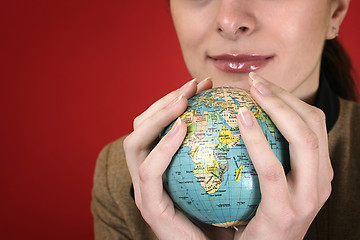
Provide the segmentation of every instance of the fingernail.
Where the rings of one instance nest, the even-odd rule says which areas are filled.
[[[249,73],[250,80],[251,79],[253,82],[255,80],[254,77],[255,79],[256,73],[252,71]]]
[[[254,72],[253,71],[249,73],[249,76],[253,83],[254,82],[260,82],[266,85],[269,85],[269,82]]]
[[[195,78],[185,84],[180,88],[180,91],[184,90],[186,87],[191,85],[195,83],[197,79]]]
[[[253,126],[253,122],[252,113],[245,107],[240,107],[238,113],[240,117],[239,118],[240,122],[244,127],[248,128],[252,126]]]
[[[199,88],[201,88],[205,83],[206,85],[206,81],[211,80],[211,77],[208,77],[203,80],[199,82],[198,87]]]
[[[269,84],[266,80],[262,78],[254,72],[250,72],[249,75],[250,79],[252,80],[251,84],[263,95],[266,96],[270,96],[271,94],[271,92],[269,88],[267,87]]]
[[[170,108],[180,101],[183,97],[185,97],[184,93],[183,95],[182,93],[181,95],[174,99],[167,107]]]
[[[178,131],[179,127],[181,123],[181,119],[179,116],[173,125],[169,133],[169,135],[175,135]]]
[[[267,96],[271,96],[272,94],[268,87],[263,83],[261,82],[253,82],[253,85],[262,95]]]

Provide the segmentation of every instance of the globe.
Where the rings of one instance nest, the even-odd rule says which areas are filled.
[[[249,91],[242,89],[230,87],[221,87],[207,90],[189,99],[187,109],[180,117],[187,125],[187,134],[182,144],[176,153],[164,174],[164,186],[175,204],[187,214],[198,221],[220,227],[232,227],[246,224],[254,215],[261,200],[261,196],[258,177],[240,133],[236,118],[239,107],[247,107],[254,114],[268,142],[274,153],[283,165],[286,174],[289,170],[289,154],[287,142],[273,123],[270,118],[254,100],[250,95]],[[165,130],[165,134],[171,129],[173,122]]]

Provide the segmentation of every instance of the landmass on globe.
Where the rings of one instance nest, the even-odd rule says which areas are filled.
[[[220,227],[226,227],[246,224],[254,215],[261,198],[257,175],[242,139],[237,122],[236,117],[240,107],[246,107],[253,112],[275,154],[282,162],[286,171],[288,171],[288,144],[269,117],[253,99],[247,90],[229,87],[222,87],[208,90],[197,95],[190,99],[188,109],[180,116],[187,126],[187,133],[182,145],[174,156],[165,174],[167,190],[175,203],[188,214],[200,221]],[[166,132],[170,130],[170,125]]]

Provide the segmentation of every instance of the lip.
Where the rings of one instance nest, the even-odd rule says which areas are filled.
[[[233,73],[248,73],[259,69],[263,67],[269,63],[274,57],[274,55],[269,55],[249,54],[220,54],[222,55],[210,56],[208,57],[216,67],[222,71]]]

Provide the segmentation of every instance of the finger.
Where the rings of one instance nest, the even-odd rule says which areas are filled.
[[[298,113],[298,114],[309,127],[317,136],[318,143],[319,163],[319,177],[327,181],[332,180],[333,176],[333,171],[329,155],[328,148],[328,136],[326,126],[326,120],[325,113],[320,109],[310,105],[302,101],[287,91],[281,90],[275,90],[277,96],[285,102],[286,102],[288,106]],[[273,86],[274,89],[280,88],[274,85]]]
[[[188,99],[197,94],[212,87],[212,80],[209,78],[205,79],[199,83],[197,83],[197,79],[194,79],[190,81],[185,84],[180,88],[168,94],[164,97],[160,99],[149,107],[146,111],[137,117],[134,121],[134,129],[135,129],[144,121],[150,116],[158,111],[162,108],[170,103],[173,98],[182,94]]]
[[[262,204],[273,204],[272,209],[275,205],[280,206],[287,200],[287,183],[284,170],[282,165],[273,152],[266,139],[252,112],[244,107],[239,109],[239,113],[237,119],[242,138],[258,175],[262,197]]]
[[[268,82],[260,76],[252,72],[249,76],[250,84],[259,90],[264,89],[263,84],[268,88],[270,92],[277,96],[299,115],[308,126],[315,132],[319,135],[323,136],[327,136],[325,116],[324,112],[317,108],[301,100],[292,94],[277,86]],[[268,90],[262,90],[266,92]],[[258,85],[256,84],[261,83]]]
[[[137,117],[134,121],[134,128],[135,130],[145,121],[151,116],[156,113],[163,108],[171,103],[171,101],[177,97],[183,94],[186,98],[190,98],[191,97],[196,93],[197,89],[197,84],[196,79],[193,79],[185,84],[180,88],[168,94],[164,97],[160,99],[150,106],[147,110]]]
[[[154,142],[162,132],[165,127],[167,126],[187,108],[187,99],[182,95],[175,99],[167,106],[162,109],[156,114],[150,117],[140,126],[127,137],[124,142],[124,149],[125,151],[127,164],[134,184],[134,189],[139,182],[138,173],[138,168],[142,162],[147,156],[151,150]]]
[[[267,84],[269,88],[278,97],[283,101],[299,115],[312,131],[316,134],[317,138],[318,152],[317,150],[318,158],[318,162],[316,161],[312,162],[308,161],[310,166],[304,166],[303,169],[310,169],[317,165],[318,170],[317,175],[317,181],[313,183],[308,182],[308,185],[317,186],[318,188],[318,196],[314,196],[314,198],[322,199],[326,200],[328,196],[331,191],[331,182],[333,178],[334,173],[330,159],[328,149],[328,138],[326,126],[326,120],[325,115],[323,111],[302,101],[296,97],[292,94],[284,90],[273,84],[269,84],[263,79],[259,75],[250,74],[253,79],[252,85],[256,85],[256,82],[261,82]],[[296,174],[295,176],[295,181],[299,181],[301,179],[296,179]],[[292,174],[288,175],[292,177]],[[306,188],[306,184],[304,187]]]
[[[176,152],[180,146],[186,134],[187,129],[185,124],[179,117],[174,124],[172,128],[166,135],[151,152],[139,168],[139,173],[141,184],[141,190],[142,198],[147,200],[142,204],[149,209],[153,209],[159,213],[163,213],[165,206],[160,206],[162,199],[167,198],[167,194],[163,190],[163,185],[162,176],[169,164],[173,156]]]
[[[300,185],[299,192],[307,192],[310,194],[315,192],[313,188],[317,188],[317,181],[319,166],[319,137],[297,112],[281,99],[279,96],[283,91],[270,83],[264,81],[255,81],[252,83],[251,92],[254,98],[270,117],[283,135],[288,140],[291,160],[291,173],[289,176],[294,177],[294,183]]]
[[[127,159],[137,159],[128,162],[129,167],[134,166],[135,170],[151,150],[152,144],[158,137],[162,133],[163,129],[167,126],[177,117],[186,110],[187,106],[187,99],[182,95],[174,99],[170,104],[159,111],[155,114],[151,116],[144,122],[134,131],[128,136],[124,145],[126,155]],[[144,157],[139,159],[139,155]]]
[[[208,89],[212,88],[213,84],[212,80],[210,79],[212,78],[207,77],[209,78],[207,78],[202,81],[197,85],[197,89],[196,94],[200,94],[199,93]]]
[[[250,74],[250,84],[257,88],[263,88],[262,84],[266,85],[270,90],[274,94],[278,97],[297,113],[310,128],[320,136],[326,136],[322,139],[327,139],[327,135],[326,126],[325,116],[324,112],[317,108],[301,100],[292,94],[277,86],[268,82],[260,76],[254,73]],[[256,85],[259,83],[258,87]]]
[[[204,90],[212,86],[212,81],[209,79],[205,79],[197,88],[195,79],[187,83],[181,88],[169,94],[155,103],[145,112],[137,118],[135,125],[136,130],[125,139],[124,145],[127,163],[134,186],[136,199],[135,200],[141,204],[140,189],[139,182],[138,169],[141,163],[147,156],[151,149],[153,143],[162,131],[164,127],[168,125],[171,121],[181,114],[186,109],[187,103],[183,104],[181,98],[185,97],[181,95],[177,96],[176,94],[180,92],[188,97],[192,96],[197,89]],[[140,127],[144,121],[151,119],[153,120],[148,122],[144,126]],[[153,123],[157,123],[161,127],[154,127],[150,125]],[[176,112],[173,114],[168,114],[166,111]],[[179,111],[177,106],[178,104],[182,105]],[[158,121],[158,119],[165,120],[165,122]],[[174,96],[175,99],[169,99]]]
[[[134,192],[134,196],[135,202],[138,208],[140,208],[142,203],[141,197],[140,180],[139,176],[138,169],[142,161],[147,157],[147,153],[144,151],[135,151],[132,149],[135,144],[136,146],[136,140],[130,133],[125,139],[123,145],[125,152],[127,167],[128,167],[131,178],[133,184]]]
[[[299,115],[311,130],[316,134],[318,139],[319,157],[319,174],[321,174],[321,179],[327,176],[327,180],[332,179],[333,175],[333,171],[328,151],[328,136],[326,126],[326,119],[325,115],[323,111],[299,99],[292,94],[282,89],[275,85],[271,85],[270,87],[275,94]]]

